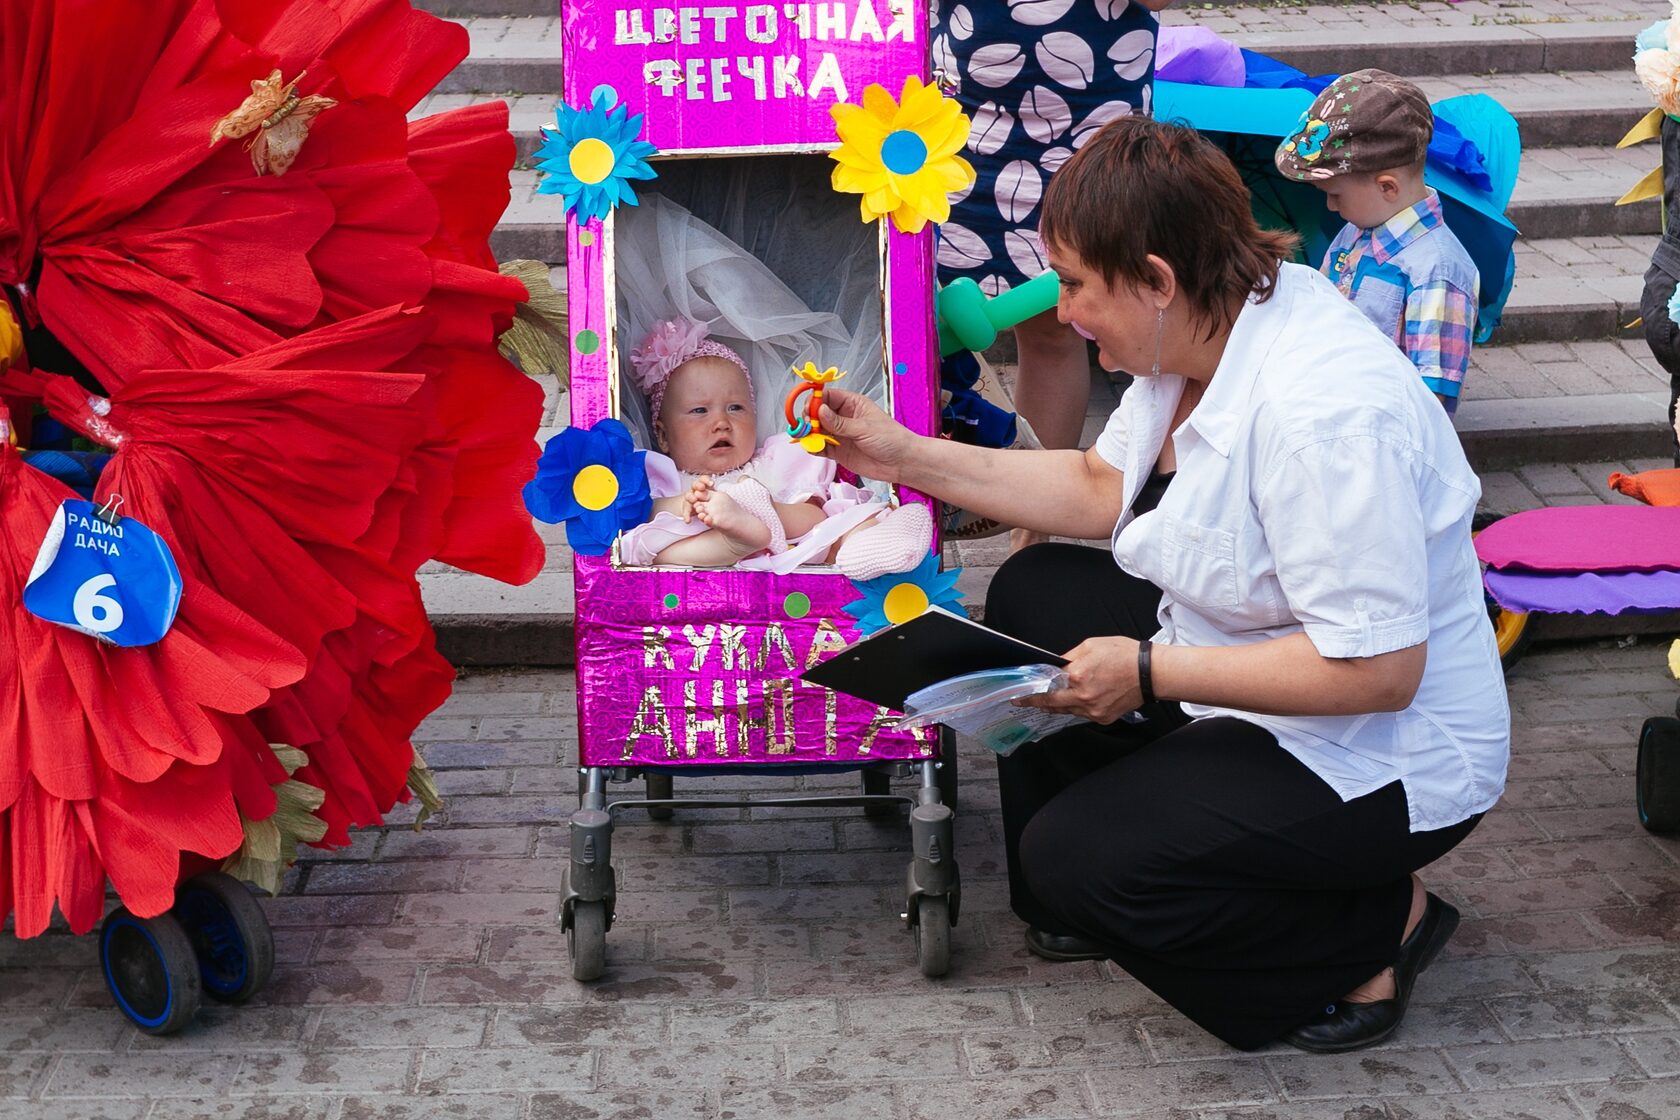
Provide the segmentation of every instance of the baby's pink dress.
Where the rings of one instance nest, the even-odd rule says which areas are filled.
[[[711,476],[722,493],[759,486],[776,502],[792,505],[818,498],[826,518],[801,537],[788,540],[784,550],[760,552],[736,564],[736,568],[787,573],[807,563],[820,563],[843,534],[890,508],[887,502],[870,491],[838,480],[834,461],[805,451],[784,434],[778,433],[764,442],[757,454],[740,469]],[[675,541],[705,532],[709,528],[697,518],[685,523],[673,513],[659,512],[647,523],[624,533],[621,539],[621,563],[645,567]],[[651,495],[655,499],[681,496],[700,476],[679,471],[670,457],[650,450],[645,460]]]

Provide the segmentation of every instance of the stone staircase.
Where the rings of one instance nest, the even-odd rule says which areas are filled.
[[[1654,145],[1619,152],[1613,145],[1651,106],[1631,73],[1632,38],[1639,29],[1667,12],[1661,3],[1474,0],[1453,4],[1425,0],[1408,4],[1198,5],[1165,13],[1167,24],[1199,24],[1313,74],[1377,66],[1414,78],[1434,99],[1471,91],[1492,94],[1518,118],[1526,151],[1509,215],[1524,235],[1517,248],[1517,282],[1499,332],[1475,357],[1457,424],[1473,461],[1485,474],[1536,463],[1645,462],[1665,456],[1667,382],[1634,329],[1641,279],[1662,215],[1655,201],[1617,208],[1612,203],[1659,159]],[[538,177],[527,164],[542,125],[551,122],[561,86],[557,0],[418,0],[418,6],[463,23],[471,36],[472,54],[415,112],[422,115],[485,100],[507,100],[522,159],[512,174],[513,202],[492,240],[498,256],[548,260],[563,287],[564,230],[556,200],[534,194]],[[455,573],[433,572],[426,594],[448,645],[453,620],[466,620],[486,644],[458,654],[481,663],[549,659],[571,641],[554,633],[555,610],[570,618],[570,558],[558,547],[549,568],[532,588],[509,590]],[[1552,500],[1537,487],[1535,502]]]

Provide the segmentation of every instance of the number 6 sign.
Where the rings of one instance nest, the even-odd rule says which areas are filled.
[[[25,607],[41,618],[122,646],[139,646],[159,641],[171,627],[182,595],[182,578],[166,543],[155,532],[131,517],[108,523],[90,501],[63,501],[44,537],[23,595]]]

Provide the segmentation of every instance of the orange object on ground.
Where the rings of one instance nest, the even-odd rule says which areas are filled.
[[[1613,489],[1653,506],[1680,506],[1680,468],[1650,470],[1631,475],[1613,471],[1608,478],[1608,485]]]

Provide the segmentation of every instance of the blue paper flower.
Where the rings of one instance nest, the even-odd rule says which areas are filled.
[[[653,509],[645,467],[646,452],[635,449],[629,430],[617,419],[605,418],[588,429],[566,428],[549,440],[539,460],[536,477],[523,489],[524,502],[533,516],[548,523],[565,523],[569,546],[579,555],[602,555],[609,551],[617,533],[647,522]]]
[[[961,569],[939,570],[939,556],[931,552],[917,567],[908,572],[887,575],[864,581],[853,581],[853,585],[864,597],[846,604],[843,609],[856,620],[858,629],[866,635],[917,617],[933,606],[953,607],[964,595],[955,588]]]
[[[1666,49],[1667,45],[1666,37],[1669,24],[1668,19],[1654,23],[1636,36],[1635,43],[1636,54],[1649,49]]]
[[[548,175],[538,187],[539,193],[563,195],[567,211],[580,224],[603,217],[618,204],[638,205],[638,201],[628,182],[633,179],[650,180],[657,174],[645,161],[658,151],[652,143],[637,139],[644,117],[630,116],[626,105],[613,106],[614,97],[603,91],[585,111],[563,104],[557,106],[557,133],[547,134],[537,153],[537,167]]]

